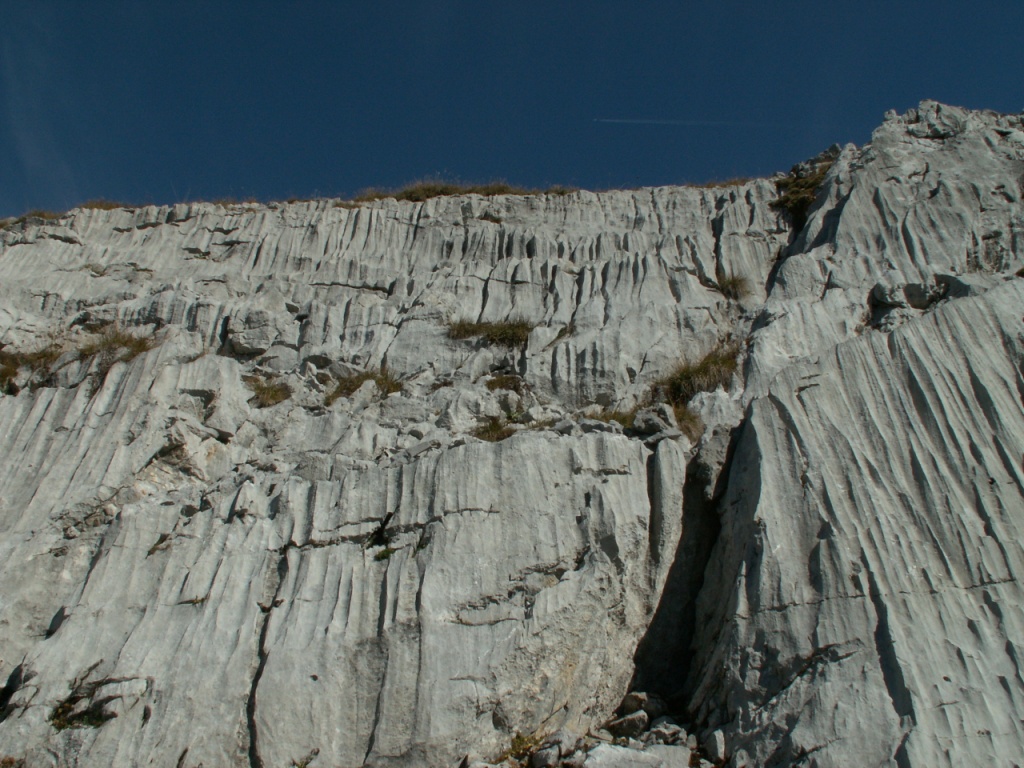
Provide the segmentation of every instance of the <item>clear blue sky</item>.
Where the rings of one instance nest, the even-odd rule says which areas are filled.
[[[350,195],[368,186],[392,186],[435,174],[470,182],[500,179],[531,187],[560,183],[592,189],[691,182],[782,171],[836,142],[865,143],[887,109],[907,110],[924,98],[1010,113],[1024,109],[1024,1],[899,0],[750,2],[486,0],[172,2],[0,0],[0,115],[0,217],[38,208],[63,210],[89,198],[161,203],[189,199]]]

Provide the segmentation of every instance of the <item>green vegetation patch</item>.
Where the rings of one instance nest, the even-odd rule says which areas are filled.
[[[770,204],[773,209],[787,213],[795,230],[800,231],[806,223],[808,211],[815,200],[826,175],[832,165],[832,161],[825,161],[818,164],[812,171],[800,172],[795,167],[789,175],[776,181],[776,186],[780,196]]]
[[[535,325],[525,320],[517,319],[513,320],[494,322],[482,322],[454,321],[448,327],[448,334],[451,339],[458,340],[480,337],[490,344],[508,347],[518,347],[526,344]]]

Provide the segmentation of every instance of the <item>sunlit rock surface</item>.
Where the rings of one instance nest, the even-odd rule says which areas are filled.
[[[77,209],[55,220],[27,219],[0,230],[0,376],[0,754],[36,766],[455,766],[468,754],[496,760],[518,734],[589,733],[606,723],[631,687],[658,693],[708,756],[736,765],[953,766],[1022,762],[1024,685],[1016,658],[1024,627],[1021,543],[1024,531],[1024,237],[1024,132],[1020,119],[926,103],[902,116],[888,115],[868,146],[837,149],[803,226],[794,232],[771,179],[724,187],[375,202]],[[644,404],[659,379],[728,342],[739,342],[739,367],[730,387],[693,398],[706,430],[696,442],[648,414],[630,431],[608,417]],[[527,322],[529,339],[510,346],[448,335],[452,322]],[[644,751],[637,765],[673,759],[668,749]],[[362,372],[366,379],[337,394],[337,383]]]

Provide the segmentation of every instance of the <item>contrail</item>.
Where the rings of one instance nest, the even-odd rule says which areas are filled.
[[[594,118],[593,122],[597,123],[614,124],[643,125],[682,126],[697,127],[785,127],[785,124],[762,122],[719,121],[701,120],[648,119],[604,118]]]

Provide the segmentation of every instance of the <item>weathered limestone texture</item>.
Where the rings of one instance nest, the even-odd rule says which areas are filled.
[[[36,766],[457,766],[467,754],[492,761],[512,745],[535,744],[535,765],[680,765],[693,752],[732,766],[944,766],[1024,764],[1024,681],[1017,661],[1024,630],[1024,278],[1024,130],[1020,118],[924,103],[900,117],[891,112],[866,147],[836,148],[799,171],[824,174],[803,223],[780,207],[773,179],[720,188],[664,188],[555,196],[448,196],[427,201],[76,209],[59,218],[7,222],[0,237],[0,756]],[[731,384],[698,394],[688,403],[705,432],[657,400],[671,372],[719,348],[739,349]],[[628,691],[641,684],[670,710],[630,742],[594,747]],[[508,342],[448,334],[452,322],[527,324],[529,336]],[[650,404],[627,429],[611,418]]]

